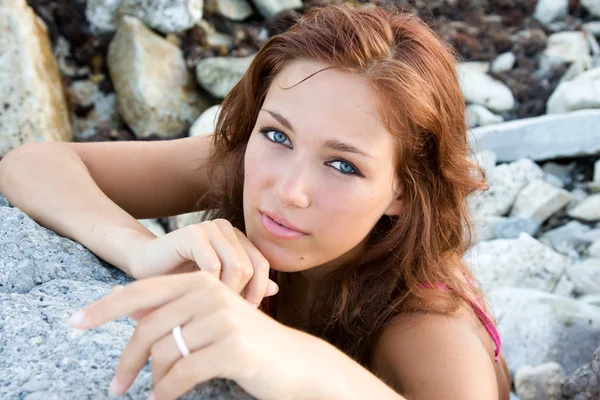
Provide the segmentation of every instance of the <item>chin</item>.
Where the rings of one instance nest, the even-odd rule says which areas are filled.
[[[289,250],[268,242],[254,243],[257,248],[268,261],[271,269],[281,272],[296,272],[305,270],[310,268],[314,265],[308,260],[307,256],[303,261],[300,255],[295,252]]]

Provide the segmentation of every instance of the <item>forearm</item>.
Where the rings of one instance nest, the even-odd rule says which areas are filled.
[[[300,394],[299,398],[306,399],[341,400],[369,400],[373,399],[390,400],[407,400],[372,373],[331,344],[317,337],[301,332],[305,340],[311,341],[310,350],[306,350],[310,354],[314,354],[320,368],[314,368],[311,373],[316,387],[306,387],[307,393]]]
[[[18,153],[9,153],[0,163],[0,191],[12,204],[20,209],[41,225],[82,244],[99,257],[134,277],[134,273],[129,269],[128,250],[132,243],[140,237],[155,237],[151,232],[107,197],[94,182],[83,162],[74,154],[60,146],[49,146],[51,151],[42,152],[37,149],[27,149]]]

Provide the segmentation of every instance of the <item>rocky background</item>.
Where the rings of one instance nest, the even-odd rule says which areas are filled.
[[[375,0],[371,1],[303,0],[0,0],[0,156],[29,141],[73,141],[164,140],[211,133],[220,101],[243,74],[262,42],[288,27],[312,5],[343,3],[350,7],[401,7],[419,15],[456,49],[459,57],[456,66],[468,108],[466,115],[475,156],[487,173],[490,190],[470,199],[479,242],[464,255],[487,294],[497,320],[514,385],[514,399],[600,399],[600,294],[600,66],[600,0]],[[134,323],[126,318],[85,333],[73,331],[64,321],[71,312],[107,294],[112,286],[130,281],[121,271],[103,262],[81,246],[40,226],[0,197],[0,398],[108,398],[107,389],[119,356],[132,331]],[[229,381],[215,380],[193,389],[186,398],[250,398]],[[188,214],[165,219],[140,221],[159,235],[198,221],[198,215]],[[148,363],[126,396],[130,398],[146,398],[152,379]]]

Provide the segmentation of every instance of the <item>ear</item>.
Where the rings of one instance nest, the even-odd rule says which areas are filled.
[[[403,201],[401,197],[402,196],[399,196],[393,200],[390,204],[386,210],[384,214],[390,216],[395,215],[399,215],[401,212],[403,208]]]

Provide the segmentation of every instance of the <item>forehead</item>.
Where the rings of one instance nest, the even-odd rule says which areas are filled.
[[[365,149],[374,156],[387,156],[393,148],[393,138],[384,126],[377,109],[377,99],[374,92],[364,78],[356,74],[333,68],[318,72],[328,66],[314,61],[303,60],[293,62],[287,66],[274,78],[263,104],[263,109],[277,111],[290,121],[297,134],[305,135],[316,134],[321,139],[335,138]],[[268,114],[261,112],[263,118]],[[306,81],[299,82],[310,76]]]

